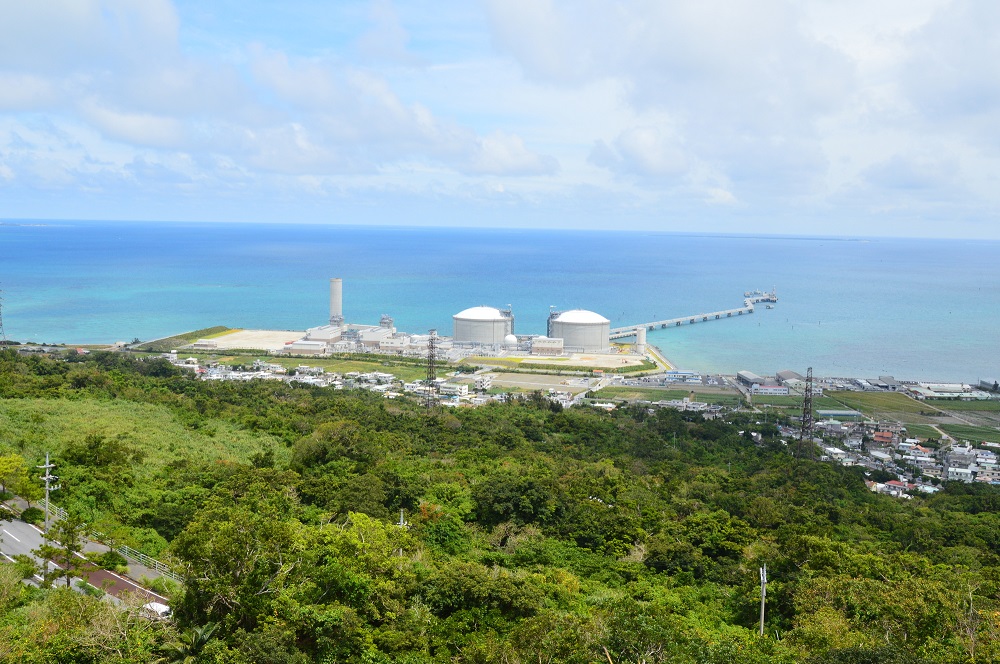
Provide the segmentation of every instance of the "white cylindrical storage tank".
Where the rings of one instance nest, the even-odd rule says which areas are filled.
[[[595,312],[577,309],[553,314],[549,319],[548,328],[548,336],[554,338],[562,338],[565,351],[596,352],[607,352],[610,348],[610,321],[606,318]]]
[[[502,311],[496,308],[487,306],[480,306],[467,309],[453,316],[454,333],[453,338],[456,343],[463,343],[487,345],[500,345],[504,343],[505,337],[513,333],[513,317],[510,311]]]
[[[640,327],[636,328],[636,352],[640,354],[645,354],[646,343],[647,329],[644,325]]]
[[[343,323],[342,300],[342,278],[330,278],[330,325],[340,325]]]

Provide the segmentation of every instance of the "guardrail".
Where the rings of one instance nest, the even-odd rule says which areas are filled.
[[[160,574],[177,582],[182,582],[181,576],[173,572],[167,564],[160,561],[130,547],[124,545],[116,547],[112,549],[127,559],[154,570]],[[68,514],[66,510],[55,505],[49,504],[48,507],[51,513],[63,519],[67,518]],[[98,532],[91,532],[90,535],[99,541],[103,538],[103,534]],[[46,500],[42,499],[41,503],[44,507]]]

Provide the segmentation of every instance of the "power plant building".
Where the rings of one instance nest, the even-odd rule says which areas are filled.
[[[563,312],[554,312],[550,314],[548,321],[548,338],[562,338],[565,351],[574,352],[604,353],[610,351],[610,320],[598,314],[587,310],[577,309]]]
[[[509,310],[502,310],[487,306],[479,306],[467,309],[453,316],[453,339],[456,344],[482,345],[499,346],[504,344],[506,337],[513,334],[513,313]]]

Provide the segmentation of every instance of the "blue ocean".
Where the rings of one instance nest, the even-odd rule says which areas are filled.
[[[344,314],[349,322],[377,323],[381,314],[392,314],[398,329],[419,333],[434,328],[450,335],[452,313],[480,304],[513,308],[517,333],[544,333],[549,309],[589,308],[610,318],[614,327],[741,306],[745,290],[775,288],[780,301],[770,311],[760,305],[754,315],[652,332],[648,339],[680,368],[731,373],[744,368],[762,374],[813,367],[817,375],[972,381],[1000,376],[1000,241],[833,238],[576,231],[360,227],[301,225],[6,221],[0,224],[0,287],[3,291],[3,321],[7,338],[52,343],[93,343],[155,338],[220,324],[238,328],[303,329],[327,322],[329,277],[344,278]]]

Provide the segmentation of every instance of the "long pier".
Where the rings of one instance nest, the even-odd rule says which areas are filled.
[[[776,303],[778,300],[774,290],[769,293],[757,290],[745,292],[744,307],[698,314],[639,324],[631,326],[610,329],[610,339],[620,339],[635,336],[638,329],[645,328],[649,331],[653,331],[657,329],[666,329],[699,322],[705,322],[738,316],[753,314],[755,309],[755,305],[761,303]]]

